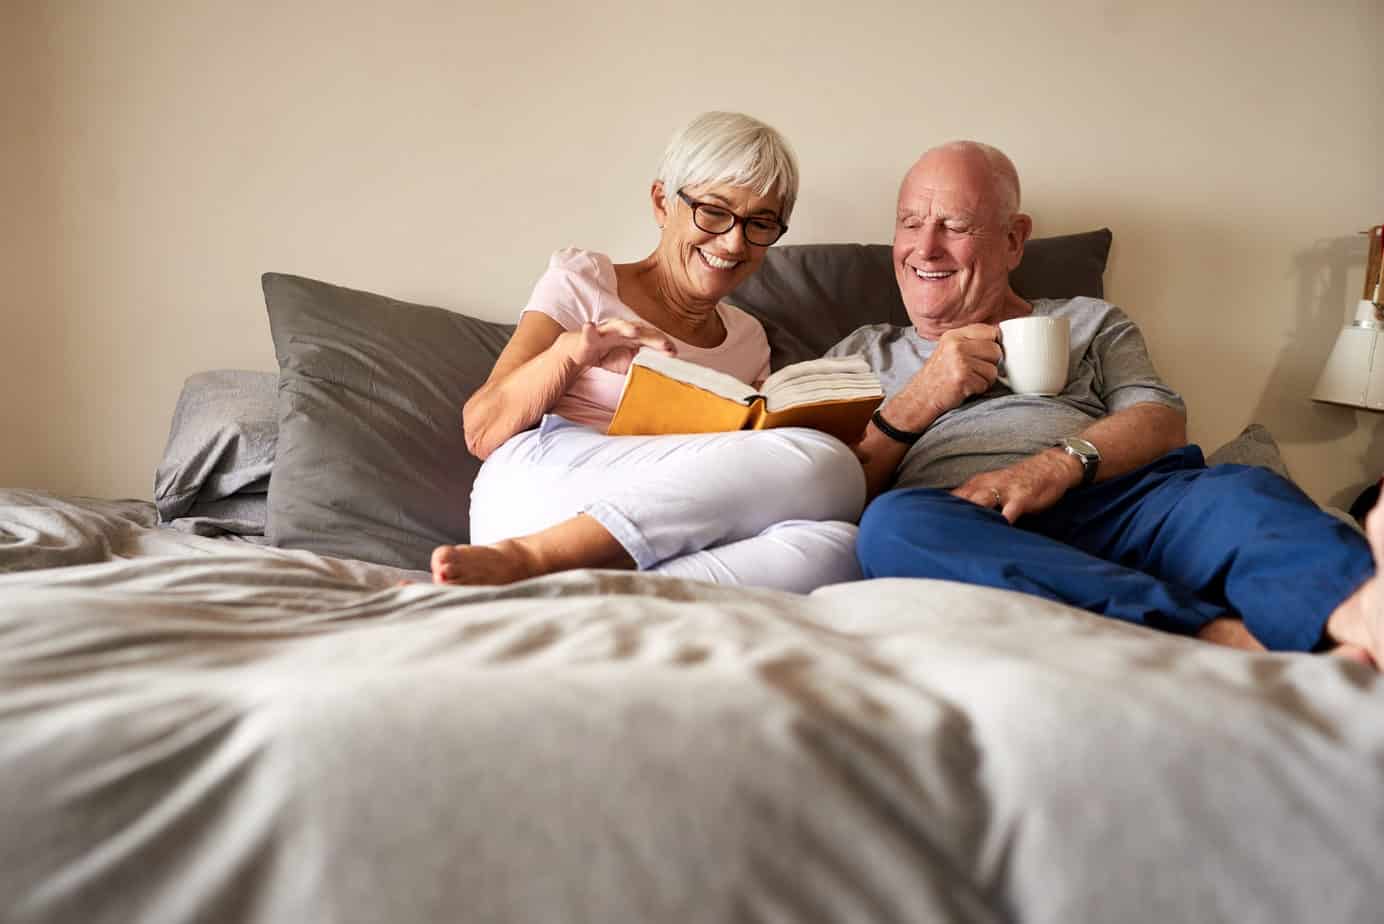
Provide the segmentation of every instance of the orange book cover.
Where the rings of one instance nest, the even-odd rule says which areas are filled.
[[[641,353],[629,370],[621,398],[607,433],[614,436],[703,433],[794,426],[816,428],[849,443],[856,441],[884,397],[877,378],[859,358],[818,360],[797,364],[776,374],[790,379],[771,377],[764,383],[768,396],[726,374],[678,360]],[[767,410],[775,401],[775,384],[784,395],[775,411]],[[816,387],[804,390],[800,382],[810,374]],[[794,401],[794,394],[806,396]]]

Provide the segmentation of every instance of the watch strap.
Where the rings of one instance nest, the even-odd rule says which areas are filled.
[[[922,438],[926,431],[908,431],[897,428],[887,422],[883,416],[880,410],[876,409],[873,413],[871,419],[875,426],[890,439],[905,445],[912,445]]]

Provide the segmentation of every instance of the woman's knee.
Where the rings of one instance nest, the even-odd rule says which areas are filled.
[[[863,576],[857,552],[858,528],[855,524],[841,521],[828,521],[818,524],[820,528],[818,533],[821,549],[818,572],[819,586],[860,580]]]
[[[794,428],[778,432],[782,438],[790,442],[793,450],[790,456],[795,462],[786,465],[785,478],[779,489],[794,492],[804,500],[806,507],[800,516],[804,519],[848,521],[853,523],[859,520],[865,501],[865,479],[859,460],[851,449],[838,439],[817,431]]]
[[[784,569],[792,576],[789,580],[779,582],[783,588],[805,593],[817,587],[861,579],[862,575],[856,552],[857,527],[853,522],[837,521],[794,521],[778,524],[765,532],[760,538],[769,542],[776,548],[778,557],[789,566]]]

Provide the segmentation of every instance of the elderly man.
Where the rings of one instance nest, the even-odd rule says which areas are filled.
[[[1200,449],[1186,445],[1184,403],[1156,374],[1136,325],[1116,307],[1094,298],[1026,301],[1010,288],[1008,276],[1021,260],[1033,222],[1019,211],[1020,185],[1014,166],[1000,150],[973,142],[953,142],[928,151],[905,176],[899,195],[893,249],[895,275],[912,327],[881,325],[856,330],[830,353],[863,353],[882,377],[888,397],[857,447],[873,500],[862,519],[858,552],[865,575],[942,578],[1027,592],[1125,620],[1249,649],[1328,650],[1368,663],[1384,664],[1383,635],[1374,559],[1384,544],[1384,516],[1371,521],[1371,542],[1321,510],[1290,483],[1262,469],[1205,465]],[[1069,318],[1072,344],[1068,384],[1055,398],[1013,394],[997,377],[1002,355],[999,322],[1032,315]]]

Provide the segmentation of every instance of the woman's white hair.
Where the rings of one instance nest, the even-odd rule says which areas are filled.
[[[783,136],[765,123],[741,113],[713,111],[699,115],[674,135],[665,151],[656,178],[662,182],[666,206],[672,211],[678,206],[677,192],[685,187],[713,183],[724,183],[749,189],[758,195],[777,194],[780,200],[780,220],[788,224],[798,192],[799,173],[795,155]]]

